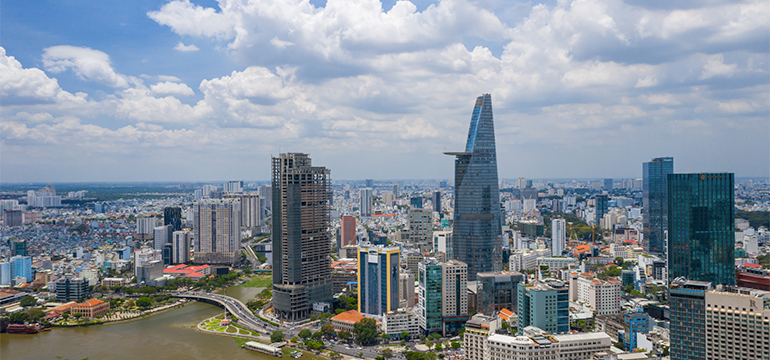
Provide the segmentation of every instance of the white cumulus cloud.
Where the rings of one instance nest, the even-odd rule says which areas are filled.
[[[110,63],[109,57],[105,52],[84,47],[78,47],[66,45],[49,47],[45,49],[43,55],[43,63],[46,70],[55,73],[62,72],[66,70],[71,69],[80,77],[85,80],[93,81],[107,86],[124,88],[129,86],[129,79],[125,76],[115,72]]]
[[[179,42],[175,48],[175,50],[183,52],[192,52],[197,51],[200,49],[198,47],[193,44],[187,45],[186,45],[181,42]]]
[[[151,85],[150,87],[153,93],[157,95],[174,95],[187,96],[194,95],[194,91],[188,86],[186,84],[167,81]]]

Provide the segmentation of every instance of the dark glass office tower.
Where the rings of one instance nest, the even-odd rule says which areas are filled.
[[[332,187],[329,170],[324,167],[312,166],[311,161],[307,154],[295,153],[285,153],[272,160],[273,232],[273,304],[276,316],[287,321],[297,321],[309,318],[312,304],[316,302],[331,302],[333,295],[329,252],[331,240],[330,216],[332,193]]]
[[[441,192],[436,190],[433,194],[433,211],[439,212],[440,214],[442,210],[441,205]]]
[[[597,229],[600,225],[604,215],[608,213],[609,209],[609,199],[608,195],[604,194],[597,194],[596,197],[596,221]]]
[[[180,207],[164,207],[164,225],[172,225],[171,233],[178,231],[182,229],[182,215]]]
[[[668,186],[668,252],[669,278],[670,282],[679,277],[685,277],[691,280],[729,285],[735,285],[734,242],[734,173],[700,173],[698,174],[669,174],[667,178]]]
[[[468,281],[475,281],[477,273],[498,271],[502,270],[501,233],[499,194],[492,104],[490,93],[477,98],[472,115],[465,152],[449,152],[444,154],[456,156],[455,165],[455,200],[453,234],[453,258],[468,264]]]
[[[656,158],[649,162],[643,163],[643,243],[645,252],[651,254],[662,255],[665,251],[665,233],[668,228],[668,197],[667,176],[673,173],[673,157],[663,157],[661,158]]]

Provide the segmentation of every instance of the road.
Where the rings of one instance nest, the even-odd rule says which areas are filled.
[[[341,354],[347,355],[355,357],[361,357],[370,359],[374,359],[376,356],[381,355],[373,348],[368,347],[364,347],[357,345],[351,345],[337,344],[330,347],[335,351]],[[358,355],[363,352],[363,357]],[[402,354],[396,354],[400,356]]]
[[[251,263],[253,269],[256,269],[261,263],[258,259],[254,251],[249,244],[250,243],[243,243],[241,244],[242,248],[246,251],[247,257]]]
[[[191,292],[187,292],[183,293],[177,293],[175,296],[184,298],[203,299],[216,302],[225,307],[227,311],[234,315],[238,318],[238,324],[261,334],[269,336],[271,332],[278,329],[278,328],[256,317],[248,308],[244,303],[234,298],[225,295]]]

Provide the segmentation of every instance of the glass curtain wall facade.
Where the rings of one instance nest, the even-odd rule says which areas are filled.
[[[596,223],[597,227],[600,227],[601,222],[603,219],[604,215],[608,213],[609,209],[609,199],[608,195],[604,194],[596,195]]]
[[[165,207],[163,213],[164,211],[164,226],[171,225],[172,229],[171,232],[178,231],[182,229],[182,212],[180,207]]]
[[[374,245],[366,242],[359,245],[358,260],[358,311],[362,313],[380,315],[386,312],[398,310],[399,304],[399,248]]]
[[[669,277],[670,282],[679,277],[685,277],[692,280],[709,282],[713,284],[735,285],[734,241],[735,221],[734,208],[734,173],[699,173],[697,174],[671,174],[667,176],[668,188],[668,233],[669,249],[668,253]]]
[[[656,158],[649,162],[643,163],[643,242],[645,253],[661,255],[665,253],[665,233],[668,228],[668,197],[667,176],[673,173],[673,157],[663,157],[661,158]]]
[[[453,233],[454,259],[468,264],[468,281],[476,281],[476,273],[498,271],[502,270],[502,245],[500,208],[493,115],[490,93],[477,98],[472,114],[470,128],[464,152],[449,152],[444,154],[456,156],[455,165],[455,200]]]
[[[442,265],[434,258],[429,258],[419,263],[418,267],[419,275],[418,316],[421,330],[425,333],[441,332],[443,327],[442,302],[442,293],[443,289],[442,280]]]

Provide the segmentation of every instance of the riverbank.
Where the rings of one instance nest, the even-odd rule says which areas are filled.
[[[81,327],[99,325],[111,325],[134,321],[143,319],[169,311],[183,307],[192,301],[176,301],[176,302],[144,311],[134,316],[124,318],[120,318],[112,320],[101,320],[91,321],[84,323],[53,323],[52,328],[66,328]]]
[[[220,307],[200,302],[194,302],[185,306],[155,313],[151,316],[104,326],[68,327],[32,335],[22,334],[1,334],[0,339],[0,359],[81,359],[85,358],[125,360],[151,358],[155,360],[201,359],[222,360],[267,360],[276,358],[265,354],[241,349],[235,339],[226,341],[221,337],[198,331],[195,326],[200,320],[223,314]]]

